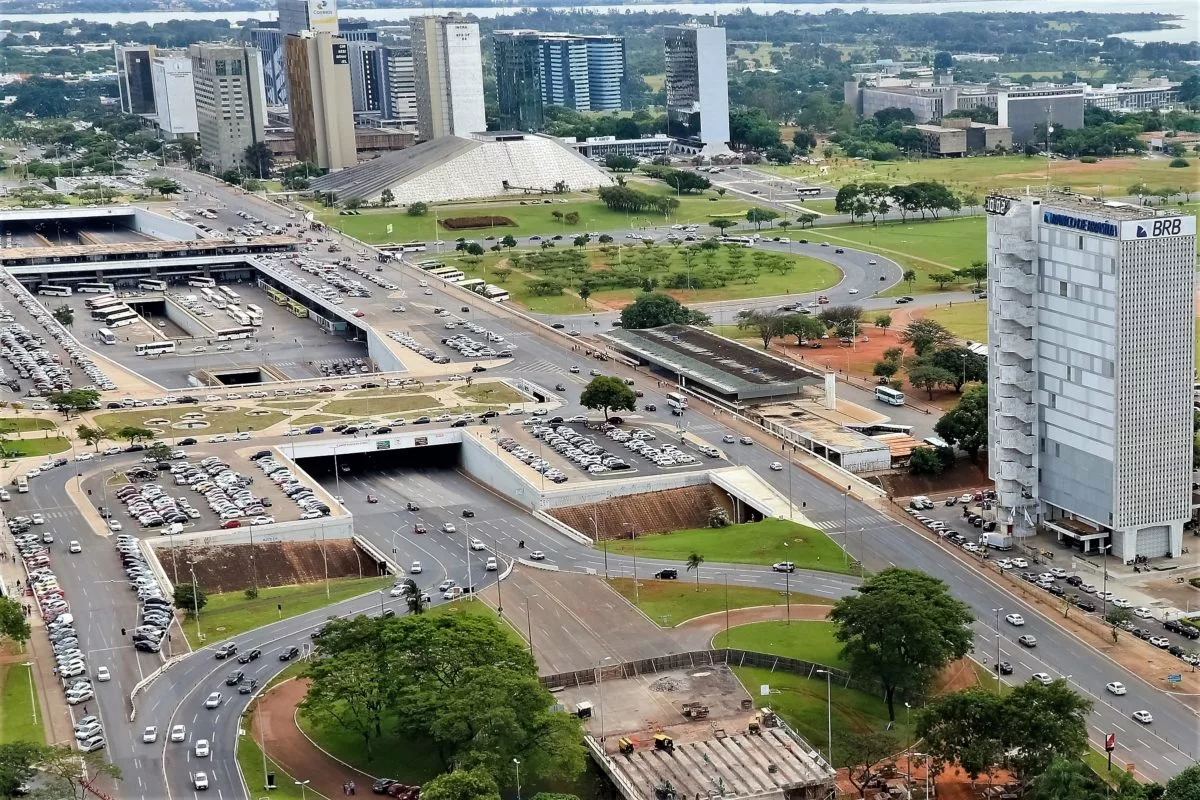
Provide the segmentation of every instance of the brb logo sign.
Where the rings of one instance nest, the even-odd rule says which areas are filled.
[[[1167,218],[1165,219],[1156,219],[1145,224],[1137,224],[1136,229],[1136,238],[1156,238],[1162,236],[1171,236],[1178,235],[1183,231],[1183,218]]]
[[[1045,211],[1043,215],[1043,222],[1047,224],[1065,227],[1083,232],[1114,237],[1119,236],[1119,230],[1117,225],[1111,222],[1087,219],[1049,211]]]

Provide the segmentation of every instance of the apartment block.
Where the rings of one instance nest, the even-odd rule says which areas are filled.
[[[217,173],[243,166],[246,147],[264,140],[265,96],[262,80],[262,66],[259,52],[251,46],[201,43],[192,45],[187,49],[191,60],[196,103],[197,125],[203,156]]]
[[[414,17],[410,23],[419,137],[426,141],[452,135],[462,136],[486,130],[479,24],[467,21],[460,13],[444,16]]]
[[[667,133],[675,138],[679,151],[706,155],[727,152],[729,139],[729,110],[725,28],[689,24],[665,27],[665,85],[667,97]]]
[[[325,169],[336,171],[357,163],[354,133],[353,99],[351,89],[350,46],[345,40],[325,32],[305,31],[298,35],[289,35],[285,41],[285,61],[288,70],[289,98],[292,126],[295,132],[297,159],[310,161]]]

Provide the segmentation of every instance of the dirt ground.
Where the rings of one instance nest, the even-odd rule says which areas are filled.
[[[1160,579],[1145,583],[1145,589],[1154,596],[1164,598],[1177,608],[1188,609],[1200,608],[1200,588],[1193,587],[1187,582],[1181,583],[1177,582],[1178,575],[1169,573]],[[1185,547],[1192,549],[1200,546],[1193,536],[1191,544],[1185,536]]]
[[[981,462],[973,462],[965,457],[959,458],[951,471],[938,476],[915,476],[911,474],[896,472],[877,476],[890,496],[903,498],[918,495],[925,495],[935,498],[939,495],[948,495],[955,492],[992,488],[992,484],[988,477],[986,458],[981,455]]]
[[[925,791],[926,765],[923,759],[916,759],[910,764],[907,758],[899,757],[883,766],[883,779],[889,786],[902,787],[907,783],[911,786],[913,798],[935,797],[939,800],[981,800],[984,796],[984,790],[990,785],[1002,786],[1012,780],[1012,776],[1004,772],[998,772],[989,779],[984,777],[974,784],[968,776],[956,767],[950,767],[933,777],[933,790],[927,795]],[[837,784],[839,796],[856,798],[860,795],[848,778],[846,770],[839,770]]]
[[[182,561],[193,561],[198,582],[211,592],[225,592],[245,589],[252,585],[254,572],[251,561],[257,566],[258,586],[279,586],[309,583],[324,579],[326,558],[329,578],[357,577],[361,574],[367,576],[378,574],[374,560],[348,540],[330,540],[324,544],[324,559],[320,542],[278,542],[200,547],[179,548],[175,556]],[[172,551],[168,548],[159,552],[160,560],[169,573],[171,567]]]

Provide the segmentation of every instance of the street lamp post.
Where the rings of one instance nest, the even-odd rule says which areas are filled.
[[[624,525],[630,532],[631,541],[634,545],[631,549],[633,561],[633,580],[635,596],[635,606],[640,607],[640,595],[637,577],[636,533],[631,523],[624,523]]]
[[[302,796],[302,800],[306,800],[306,787],[310,782],[310,780],[305,780],[303,781],[294,781],[295,785],[299,786],[301,790]]]
[[[994,666],[996,673],[996,689],[998,696],[1001,692],[1001,687],[1000,654],[1000,650],[1001,636],[999,622],[999,616],[1004,608],[993,608],[995,622],[996,658]]]
[[[824,669],[818,669],[815,674],[825,674],[827,681],[827,758],[830,766],[833,767],[832,750],[832,725],[831,684],[831,671]]]
[[[517,800],[521,800],[520,770],[520,760],[514,757],[513,762],[515,766],[516,773],[517,795]]]
[[[34,686],[32,676],[34,662],[28,661],[23,664],[27,669],[27,675],[28,679],[31,705],[32,719],[33,725],[37,727],[37,705],[34,692]]]
[[[1107,556],[1113,544],[1110,543],[1102,546],[1102,591],[1101,595],[1102,601],[1102,620],[1107,621]],[[1113,624],[1114,629],[1116,624]]]
[[[199,617],[198,586],[196,576],[194,570],[194,561],[187,562],[192,581],[193,606],[196,628],[197,641],[201,641],[201,634]]]
[[[604,663],[612,660],[612,656],[606,656],[597,663],[597,679],[599,699],[600,742],[603,749],[605,738],[604,702],[603,687],[603,667]]]

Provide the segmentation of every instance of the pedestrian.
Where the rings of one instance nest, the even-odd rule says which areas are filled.
[[[349,792],[352,796],[356,794],[356,784],[352,779],[349,783]]]
[[[343,794],[346,796],[350,795],[349,794],[349,786],[348,782],[343,782],[342,788],[343,790]]]
[[[83,706],[83,710],[84,716],[85,716],[89,715],[89,711],[87,705],[85,704],[84,708]]]

